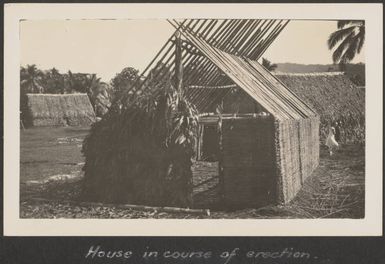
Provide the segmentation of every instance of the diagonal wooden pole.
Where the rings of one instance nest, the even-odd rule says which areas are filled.
[[[180,31],[176,31],[175,34],[175,87],[179,94],[183,93],[182,92],[183,86],[183,71],[182,66],[183,68],[182,61],[182,52],[181,35]]]

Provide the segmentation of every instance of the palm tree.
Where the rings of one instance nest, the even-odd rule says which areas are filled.
[[[85,91],[88,95],[90,99],[92,105],[95,107],[96,98],[97,98],[100,93],[102,93],[102,88],[103,88],[101,84],[101,78],[97,78],[96,74],[91,74],[87,75],[85,80],[84,83],[84,87]]]
[[[67,74],[65,76],[65,89],[70,93],[76,92],[80,92],[84,93],[85,91],[84,84],[82,83],[84,79],[80,78],[84,76],[75,73],[75,74],[73,73],[69,70]]]
[[[44,76],[43,72],[38,69],[35,64],[31,65],[27,65],[24,69],[24,67],[21,67],[20,76],[21,83],[21,87],[25,93],[41,93],[45,90],[44,89],[42,85],[43,76]]]
[[[267,59],[263,58],[262,59],[262,66],[263,66],[269,71],[275,71],[275,70],[278,66],[278,65],[273,63]]]
[[[48,70],[45,75],[45,86],[48,93],[55,93],[53,94],[59,93],[64,94],[65,91],[64,86],[64,79],[63,77],[56,68],[51,68],[53,69]]]
[[[351,61],[355,56],[357,54],[359,54],[363,46],[365,38],[365,21],[361,20],[343,20],[337,22],[337,26],[338,30],[332,33],[329,37],[327,43],[330,50],[335,49],[332,56],[334,64],[339,64],[343,67],[347,63]]]

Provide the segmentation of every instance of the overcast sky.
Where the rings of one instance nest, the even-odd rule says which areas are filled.
[[[173,32],[173,27],[163,20],[61,20],[53,21],[43,20],[39,21],[23,21],[20,26],[21,50],[21,65],[34,64],[44,70],[54,67],[65,73],[69,70],[73,72],[95,73],[105,81],[108,81],[124,68],[130,66],[141,70],[145,68]],[[326,43],[328,37],[336,28],[336,21],[293,21],[288,24],[275,41],[267,50],[263,56],[275,63],[288,62],[306,64],[325,64],[332,63],[332,53],[328,49]],[[354,59],[354,63],[365,61],[364,48],[359,55]]]

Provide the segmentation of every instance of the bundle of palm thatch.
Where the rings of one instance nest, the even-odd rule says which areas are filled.
[[[144,94],[130,98],[129,102],[117,107],[113,107],[100,122],[94,124],[89,135],[85,140],[83,150],[86,160],[84,168],[85,173],[83,193],[83,197],[88,200],[117,203],[121,202],[141,204],[158,205],[191,206],[192,183],[191,158],[193,157],[197,125],[198,127],[196,109],[184,98],[183,93],[177,91],[170,85],[166,90],[163,86],[150,94]]]

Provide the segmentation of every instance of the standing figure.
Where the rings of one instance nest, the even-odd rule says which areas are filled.
[[[338,142],[336,143],[340,142],[341,138],[340,127],[340,123],[336,121],[335,124],[335,140]]]
[[[329,129],[329,133],[326,140],[326,146],[328,146],[330,155],[331,157],[333,154],[333,150],[337,148],[338,148],[339,145],[335,139],[335,129],[334,127],[330,127]]]

